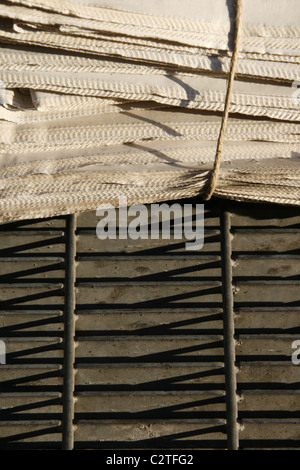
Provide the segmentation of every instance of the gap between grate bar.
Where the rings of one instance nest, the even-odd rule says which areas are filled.
[[[75,373],[74,367],[75,361],[75,307],[76,303],[75,294],[76,266],[75,267],[76,247],[76,214],[66,216],[66,230],[65,234],[66,240],[65,247],[66,251],[65,266],[65,299],[64,322],[64,358],[63,369],[64,373],[63,392],[63,411],[62,434],[62,446],[63,450],[72,450],[74,447],[74,427],[73,423],[74,417],[74,391],[75,381],[74,377]]]
[[[238,426],[237,417],[237,393],[236,395],[237,386],[235,360],[234,320],[233,305],[232,272],[231,250],[230,213],[225,210],[221,212],[220,219],[221,251],[222,281],[223,315],[224,346],[225,368],[226,402],[227,432],[227,442],[228,450],[237,450],[239,446]]]

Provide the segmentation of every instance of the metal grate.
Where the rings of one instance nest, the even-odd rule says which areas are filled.
[[[95,231],[97,217],[93,212],[74,216],[6,224],[1,226],[0,276],[1,314],[0,337],[7,347],[6,364],[0,365],[1,396],[0,427],[0,449],[212,449],[299,448],[300,416],[299,412],[300,370],[291,360],[293,340],[300,339],[299,315],[300,305],[299,285],[300,227],[300,209],[255,205],[211,202],[205,205],[205,244],[201,251],[186,251],[182,240],[98,240]]]

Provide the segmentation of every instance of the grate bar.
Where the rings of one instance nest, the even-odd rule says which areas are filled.
[[[74,429],[73,425],[74,415],[74,404],[75,372],[74,368],[75,360],[75,307],[76,303],[75,296],[75,291],[76,271],[75,267],[76,247],[76,239],[75,235],[76,225],[76,214],[66,216],[66,255],[65,278],[65,302],[64,325],[64,361],[63,365],[64,369],[63,398],[63,425],[62,429],[63,435],[63,442],[62,444],[63,450],[72,450],[74,446]]]
[[[220,261],[220,256],[213,254],[208,253],[202,254],[190,254],[186,252],[175,252],[175,251],[169,254],[163,254],[159,252],[153,253],[152,255],[148,254],[126,253],[125,251],[123,254],[119,252],[118,254],[112,252],[103,254],[95,253],[90,254],[88,253],[77,253],[77,261],[97,261],[101,260],[118,261],[134,261],[157,260],[161,261],[164,260],[168,260],[173,261],[175,254],[178,260],[182,259],[187,260],[196,260],[200,261],[204,260],[215,261]],[[4,258],[5,261],[7,258]]]
[[[226,211],[223,211],[220,216],[221,243],[222,263],[222,272],[223,284],[222,288],[223,304],[224,349],[225,363],[226,406],[227,420],[227,436],[228,450],[238,450],[238,431],[237,414],[238,416],[236,389],[237,391],[235,360],[234,320],[233,307],[232,271],[231,252],[230,214]]]

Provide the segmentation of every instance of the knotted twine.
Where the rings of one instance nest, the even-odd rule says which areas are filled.
[[[213,169],[209,183],[208,188],[203,198],[205,200],[209,200],[213,193],[217,184],[218,177],[222,153],[223,145],[225,137],[227,121],[228,121],[229,109],[231,92],[232,90],[239,49],[240,35],[242,24],[242,8],[243,0],[235,0],[235,8],[236,12],[235,21],[234,42],[229,74],[226,94],[225,99],[225,104],[223,112],[217,145]]]

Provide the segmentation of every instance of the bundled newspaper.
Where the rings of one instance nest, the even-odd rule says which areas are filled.
[[[213,169],[234,46],[235,2],[226,0],[65,0],[1,0],[0,55],[0,222],[20,219],[51,216],[96,209],[100,204],[110,204],[121,196],[126,196],[129,203],[148,203],[204,195]],[[242,201],[270,202],[300,206],[300,15],[299,0],[244,0],[240,43],[225,138],[214,196]]]

